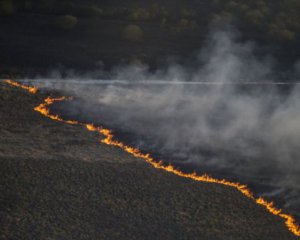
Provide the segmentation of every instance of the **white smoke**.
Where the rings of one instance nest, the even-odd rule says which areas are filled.
[[[202,166],[207,166],[217,169],[228,169],[232,172],[255,181],[263,182],[266,177],[267,184],[275,187],[280,193],[282,188],[291,189],[293,198],[299,199],[300,193],[300,89],[298,85],[283,91],[271,84],[277,80],[271,58],[257,58],[254,53],[256,44],[239,42],[236,33],[220,31],[212,34],[208,39],[206,46],[199,55],[196,69],[186,69],[182,66],[175,64],[164,70],[159,70],[152,72],[145,66],[124,66],[115,68],[110,74],[110,79],[121,81],[117,83],[98,81],[99,85],[73,84],[69,81],[47,81],[48,86],[68,91],[85,100],[74,106],[72,114],[90,116],[93,120],[105,125],[116,127],[134,134],[139,140],[134,143],[147,150],[154,149],[171,158],[180,159],[192,164]],[[73,82],[90,83],[89,79],[73,78]],[[300,69],[300,65],[295,64],[295,68]],[[298,74],[296,69],[294,77]],[[253,83],[263,84],[257,86]]]

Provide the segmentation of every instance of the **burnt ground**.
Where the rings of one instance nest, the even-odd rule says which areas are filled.
[[[73,126],[50,120],[33,111],[33,107],[42,101],[43,96],[39,94],[33,96],[25,91],[1,84],[0,89],[0,179],[0,214],[1,218],[0,239],[152,239],[171,239],[236,240],[240,239],[247,240],[271,240],[298,239],[289,232],[281,219],[268,213],[265,209],[244,196],[235,189],[215,184],[197,182],[155,169],[140,159],[136,159],[116,148],[99,143],[99,136],[79,126]]]

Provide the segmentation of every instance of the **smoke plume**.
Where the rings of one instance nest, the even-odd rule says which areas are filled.
[[[168,161],[192,166],[198,170],[202,168],[215,172],[227,174],[242,181],[267,186],[258,193],[273,196],[278,196],[285,205],[299,213],[300,203],[300,153],[299,149],[300,137],[300,85],[280,83],[271,57],[256,57],[254,43],[239,41],[238,34],[233,31],[219,31],[211,34],[192,68],[173,63],[168,68],[150,71],[147,66],[119,66],[107,75],[108,81],[92,80],[87,77],[72,77],[72,81],[55,79],[39,82],[39,85],[67,91],[82,100],[72,102],[68,108],[63,109],[68,115],[108,126],[124,133],[130,143],[145,150],[159,153]],[[295,64],[294,78],[300,73],[300,63]]]

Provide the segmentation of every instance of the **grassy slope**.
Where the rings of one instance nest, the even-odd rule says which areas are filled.
[[[255,204],[234,189],[214,184],[199,183],[157,170],[140,160],[135,159],[119,150],[108,146],[98,144],[97,135],[87,131],[80,127],[67,125],[44,118],[31,109],[43,99],[39,95],[33,96],[23,91],[0,85],[0,174],[1,178],[0,199],[0,212],[1,218],[0,239],[205,239],[209,240],[228,239],[254,239],[275,240],[294,239],[280,219],[267,213],[265,209]]]

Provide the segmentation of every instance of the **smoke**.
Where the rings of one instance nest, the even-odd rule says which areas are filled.
[[[270,57],[256,57],[254,43],[240,41],[237,33],[233,31],[219,31],[210,34],[205,46],[201,51],[197,60],[192,65],[197,67],[186,67],[173,63],[167,68],[151,72],[147,66],[119,66],[105,76],[118,82],[96,80],[92,81],[86,77],[72,77],[73,81],[41,81],[40,85],[64,90],[83,100],[73,102],[64,112],[78,119],[95,122],[118,130],[128,135],[128,141],[145,150],[159,153],[170,161],[202,168],[235,176],[242,182],[249,182],[269,186],[262,191],[265,195],[284,197],[286,207],[300,208],[300,153],[299,149],[300,137],[300,89],[299,85],[273,85],[279,80],[274,69],[274,60]],[[300,73],[300,63],[295,65],[294,77]]]

